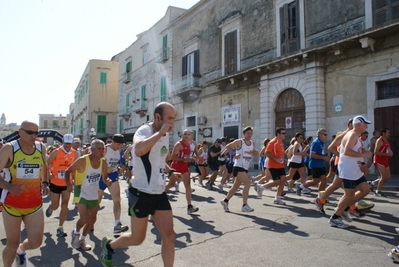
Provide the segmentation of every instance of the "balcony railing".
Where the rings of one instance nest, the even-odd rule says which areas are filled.
[[[173,87],[174,91],[177,91],[188,88],[192,88],[201,87],[202,85],[202,80],[200,75],[198,74],[187,74],[187,75],[173,82]]]
[[[157,51],[156,52],[156,62],[160,63],[165,61],[169,59],[170,49],[168,47],[164,47],[162,48]]]
[[[131,73],[124,73],[123,83],[124,82],[126,84],[127,84],[131,82]]]

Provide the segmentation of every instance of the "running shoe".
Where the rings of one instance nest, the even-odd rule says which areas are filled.
[[[375,204],[371,203],[365,201],[363,201],[359,204],[357,204],[357,208],[358,210],[371,209],[375,206],[373,205]]]
[[[349,212],[352,218],[353,217],[357,218],[361,218],[365,217],[365,214],[361,212],[356,208],[355,210],[350,210]]]
[[[58,227],[56,233],[57,236],[60,237],[66,237],[67,235],[68,234],[64,232],[63,227]]]
[[[88,244],[86,243],[85,239],[81,240],[80,241],[80,249],[84,250],[85,251],[91,250],[93,248]]]
[[[247,204],[246,204],[242,206],[242,212],[252,212],[255,210],[253,209]]]
[[[283,205],[287,204],[285,202],[278,198],[279,199],[274,199],[273,204]]]
[[[179,183],[177,182],[176,181],[174,186],[175,188],[175,192],[179,192]]]
[[[303,194],[310,194],[312,190],[308,188],[305,187],[301,190]]]
[[[100,259],[103,266],[108,267],[112,267],[112,254],[116,253],[107,249],[107,245],[111,240],[110,238],[104,237],[102,240],[101,248],[101,252]]]
[[[255,182],[254,185],[254,189],[257,193],[258,186],[258,182]]]
[[[191,193],[195,192],[195,189],[193,188],[191,188]]]
[[[348,222],[352,222],[352,220],[349,213],[349,209],[348,211],[344,211],[341,216],[344,221]]]
[[[213,187],[211,183],[209,182],[207,182],[205,186],[207,188],[205,189],[212,190],[213,188]]]
[[[395,228],[395,230],[399,235],[399,228]]]
[[[219,184],[218,187],[221,192],[224,192],[223,185],[224,184]]]
[[[375,185],[371,183],[373,182],[369,181],[366,183],[368,183],[370,187],[370,191],[372,192],[376,191],[374,190],[375,188],[374,187]]]
[[[250,177],[251,186],[252,185],[255,183],[255,177],[254,176]]]
[[[385,197],[387,196],[383,193],[379,191],[380,192],[375,192],[374,195],[378,197]]]
[[[194,184],[196,180],[195,176],[194,175],[193,177],[191,177]]]
[[[80,244],[79,240],[80,234],[75,234],[74,230],[72,230],[71,235],[71,246],[76,249],[80,248]]]
[[[220,202],[223,207],[225,212],[229,212],[228,206],[228,202],[226,202],[224,200],[220,201]]]
[[[296,193],[298,196],[302,196],[301,195],[302,188],[300,187],[301,185],[300,184],[296,184]]]
[[[325,205],[328,206],[337,207],[337,203],[334,203],[326,199],[325,201]]]
[[[263,186],[258,186],[257,189],[257,195],[260,197],[262,197],[263,192],[264,188]]]
[[[113,234],[114,232],[114,234],[124,232],[128,230],[130,228],[127,226],[123,226],[120,221],[114,228]]]
[[[389,253],[388,255],[394,262],[399,263],[399,253],[397,252],[396,251],[394,247]]]
[[[187,208],[187,214],[191,214],[198,211],[200,209],[197,207],[195,207],[191,205]]]
[[[50,217],[52,215],[53,211],[51,208],[51,206],[49,205],[45,212],[46,217]]]
[[[22,253],[24,254],[20,254],[16,253],[15,262],[14,266],[19,267],[23,267],[27,266],[27,261],[26,252]]]
[[[288,187],[287,191],[289,192],[287,193],[294,193],[295,192],[293,188],[289,187]]]
[[[344,228],[348,228],[349,226],[350,225],[345,224],[339,216],[337,219],[333,219],[331,216],[329,220],[328,219],[329,224],[333,227]]]
[[[317,209],[320,213],[325,214],[324,207],[324,205],[320,203],[320,198],[316,198],[314,201],[315,204]]]

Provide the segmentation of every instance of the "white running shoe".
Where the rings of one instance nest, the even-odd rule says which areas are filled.
[[[274,199],[273,203],[276,204],[281,205],[285,205],[286,203],[279,198],[275,199]]]
[[[71,235],[71,244],[73,248],[78,249],[80,248],[80,242],[79,240],[80,234],[75,234],[75,232],[76,231],[72,230]]]
[[[223,207],[225,212],[229,212],[228,206],[228,202],[226,202],[224,200],[220,201],[220,202]]]
[[[345,224],[340,217],[336,219],[333,219],[331,216],[329,220],[330,221],[328,221],[331,226],[341,228],[347,228],[350,226],[346,224]]]
[[[255,210],[253,209],[247,204],[245,204],[242,208],[242,212],[252,212]]]
[[[219,190],[222,192],[224,192],[223,186],[224,185],[220,183],[218,186]]]
[[[301,191],[301,193],[306,194],[310,194],[311,193],[311,189],[304,187]]]
[[[260,197],[262,197],[263,192],[264,188],[263,186],[258,186],[257,189],[257,195]]]

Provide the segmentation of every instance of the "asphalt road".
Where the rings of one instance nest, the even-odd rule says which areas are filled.
[[[251,189],[248,204],[256,210],[250,214],[241,212],[242,199],[240,190],[229,202],[230,213],[224,212],[220,202],[226,194],[216,191],[209,191],[194,184],[193,204],[199,207],[199,212],[194,215],[188,215],[186,211],[186,203],[183,184],[180,188],[180,193],[168,192],[174,214],[174,226],[176,234],[175,266],[187,267],[196,266],[339,266],[390,266],[394,263],[386,256],[391,248],[399,243],[399,238],[394,229],[399,226],[398,194],[396,180],[386,187],[387,198],[378,198],[370,194],[365,200],[375,203],[375,207],[367,212],[367,216],[353,221],[348,229],[339,229],[330,227],[327,221],[333,211],[333,207],[326,207],[327,216],[317,212],[313,203],[316,193],[300,197],[295,194],[287,194],[285,199],[287,206],[272,205],[275,191],[265,190],[262,198],[257,197],[255,191]],[[78,215],[72,204],[64,229],[69,235],[65,238],[59,238],[55,235],[58,224],[58,211],[54,211],[53,216],[45,219],[45,229],[43,245],[38,249],[28,252],[28,266],[56,267],[61,266],[101,266],[99,259],[101,239],[105,236],[112,236],[114,222],[111,199],[106,193],[94,231],[87,239],[88,243],[93,246],[93,250],[86,252],[71,248],[69,234],[74,227]],[[142,245],[118,250],[114,255],[114,266],[162,266],[160,236],[153,223],[149,221],[146,239]],[[130,219],[127,215],[127,200],[122,189],[122,222],[127,225]],[[3,250],[6,241],[3,227],[0,227],[0,249]],[[343,191],[341,189],[329,198],[335,203],[342,195]],[[48,206],[49,198],[45,198],[44,209]],[[126,183],[120,180],[120,185],[124,190]],[[27,233],[22,227],[23,237]]]

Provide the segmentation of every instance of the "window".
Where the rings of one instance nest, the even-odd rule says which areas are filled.
[[[126,73],[130,73],[132,69],[132,61],[129,61],[126,65]]]
[[[146,108],[146,99],[147,101],[146,94],[146,85],[143,85],[141,88],[141,108],[144,109]]]
[[[187,74],[191,74],[196,73],[194,74],[199,74],[199,50],[195,50],[195,51],[187,55],[182,58],[182,77],[186,76]]]
[[[48,127],[48,121],[46,120],[45,121],[44,119],[43,126],[46,130]]]
[[[97,115],[97,133],[106,133],[106,115]]]
[[[295,1],[285,5],[280,8],[280,33],[281,53],[282,55],[296,51],[300,49],[299,21],[299,0],[295,0]]]
[[[395,80],[390,80],[381,82],[377,82],[377,100],[390,99],[395,98],[399,98],[399,79],[393,79]]]
[[[85,83],[85,91],[88,92],[88,80],[86,80]]]
[[[130,102],[130,96],[129,92],[126,96],[126,100],[125,111],[126,114],[129,114],[130,110],[129,112]]]
[[[143,54],[142,63],[143,65],[147,63],[148,58],[148,54],[147,50],[143,50]]]
[[[164,59],[168,58],[168,36],[166,33],[163,37],[163,41],[162,54],[162,58]]]
[[[164,76],[162,76],[161,79],[160,97],[160,101],[162,102],[166,101],[166,77]]]
[[[100,84],[106,84],[107,80],[107,73],[103,72],[101,72],[100,75]]]
[[[63,120],[63,127],[67,127],[67,121],[65,120]]]
[[[197,126],[196,125],[196,116],[190,116],[192,117],[187,117],[187,127]]]
[[[382,24],[388,21],[399,18],[399,0],[373,0],[373,21],[375,26],[378,25]]]
[[[237,30],[235,30],[235,31],[227,33],[224,37],[225,55],[224,54],[225,66],[225,75],[235,73],[237,70]]]

